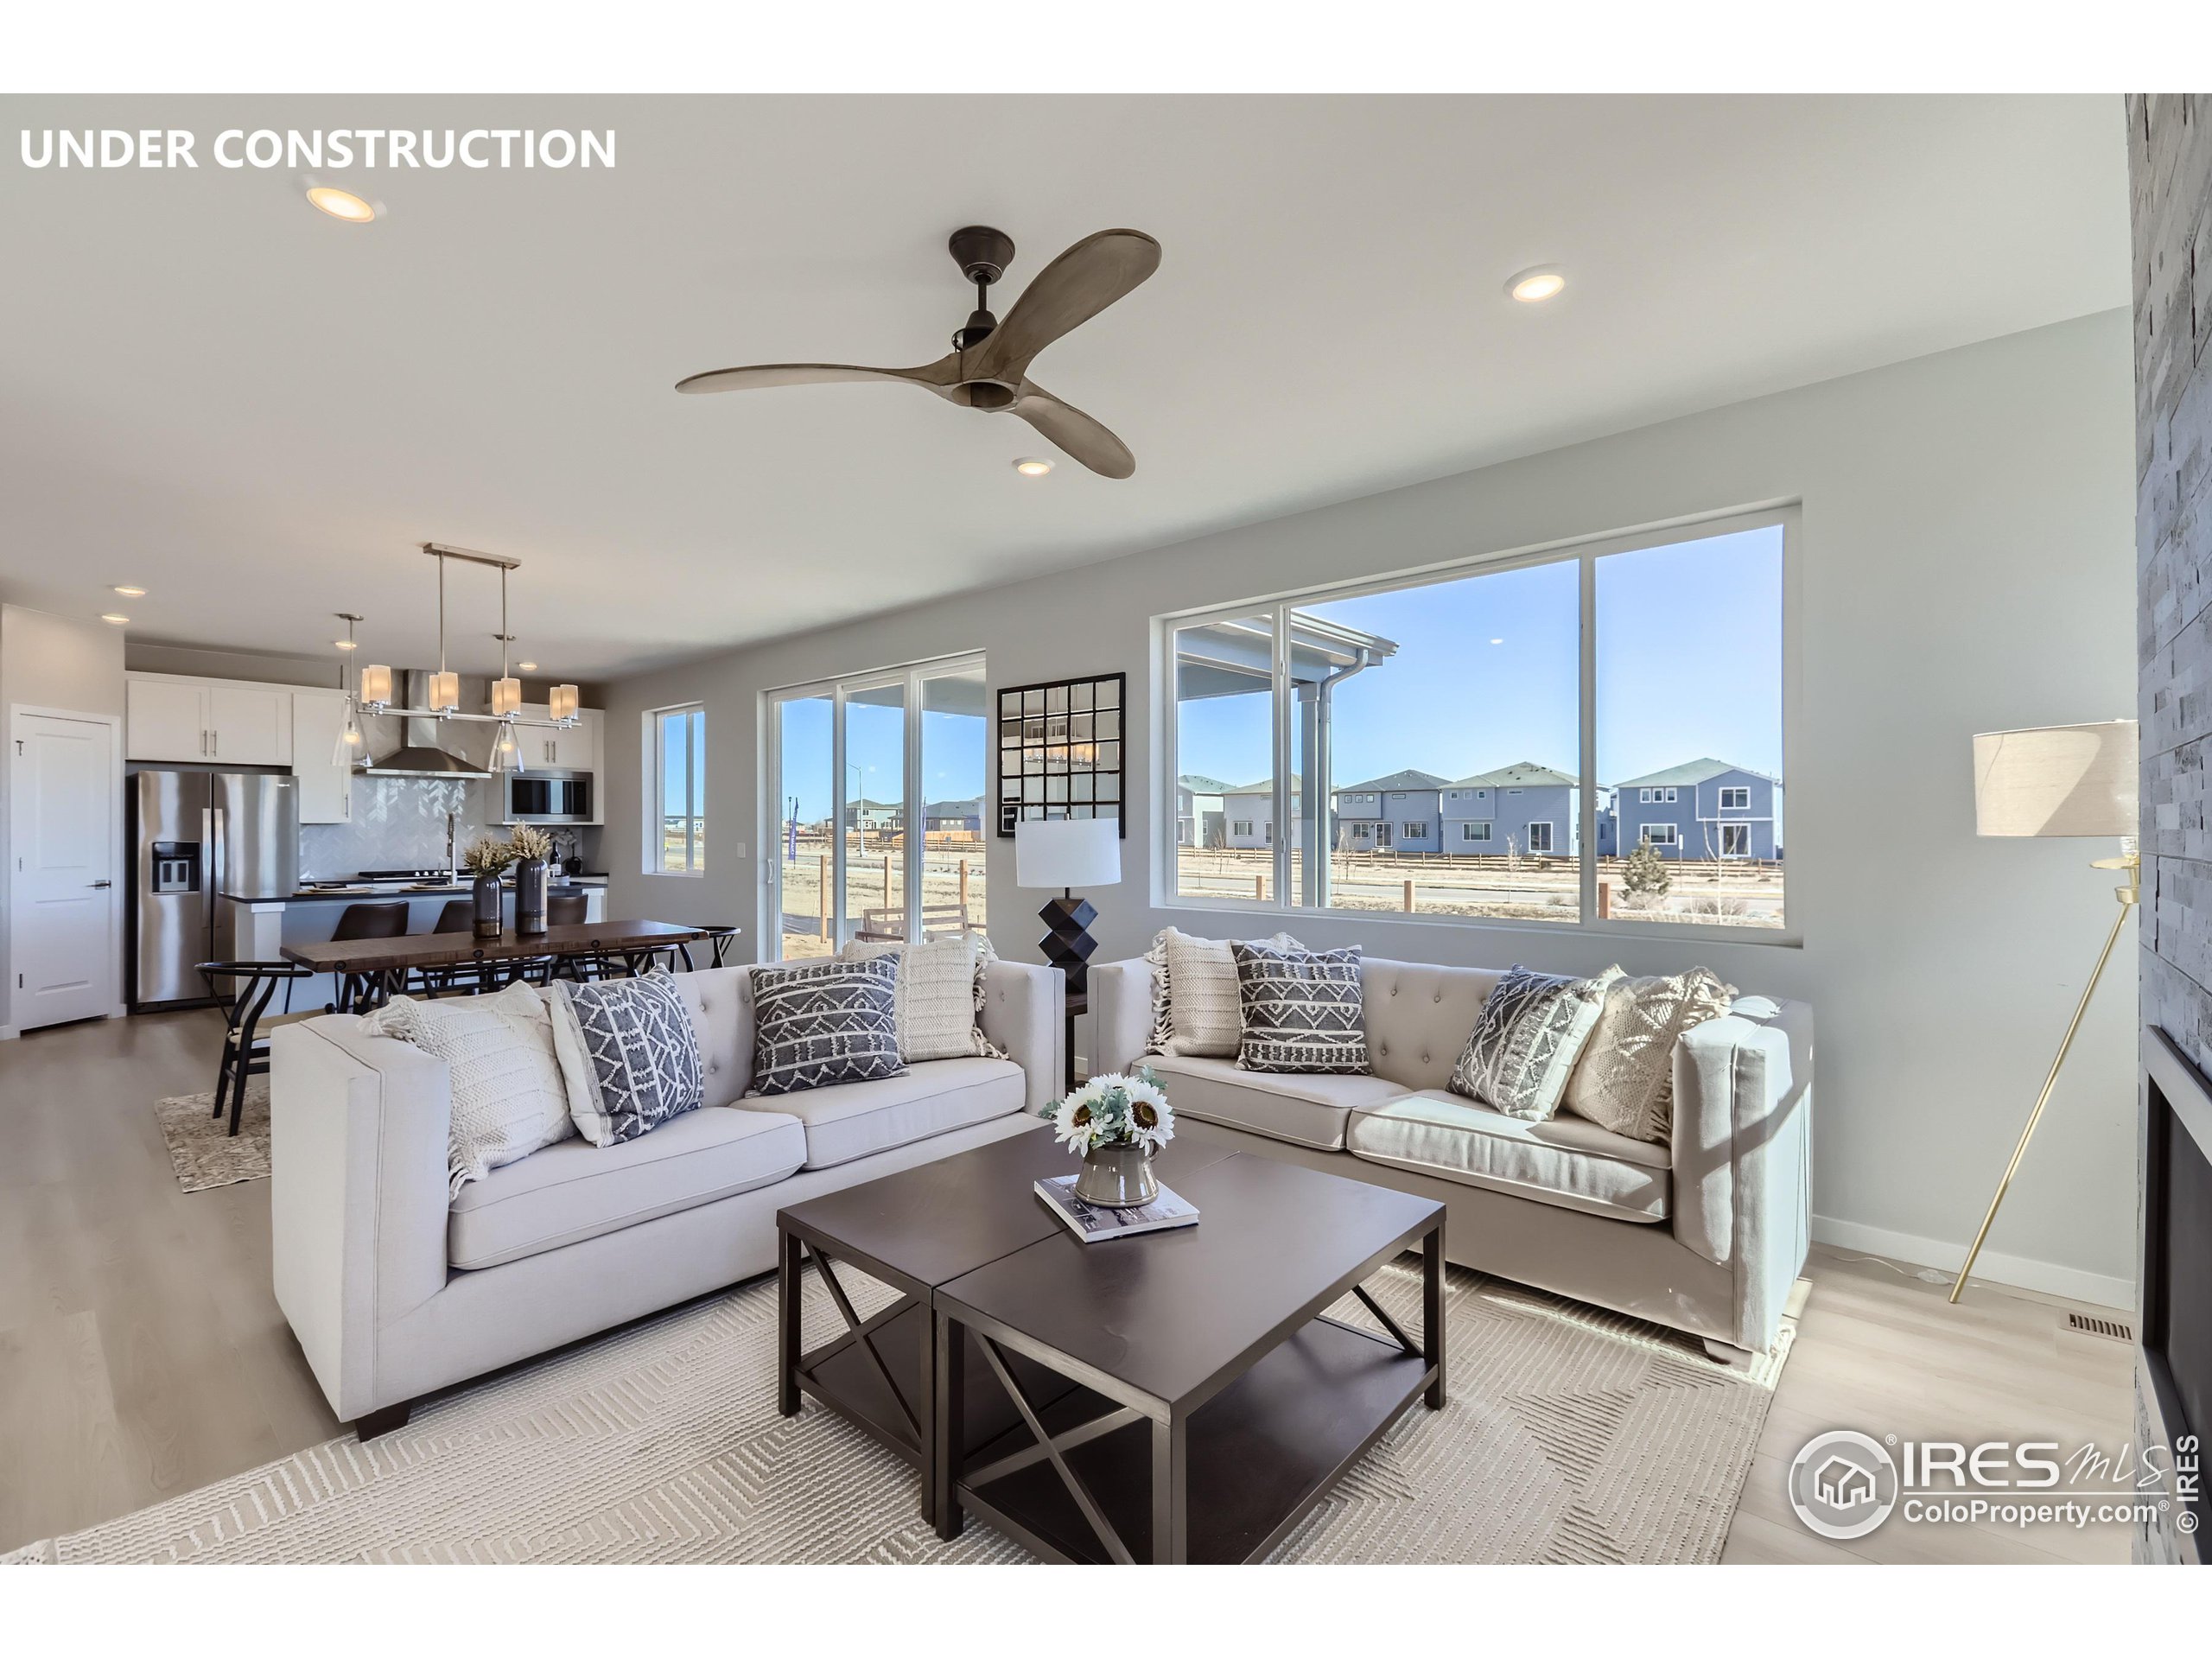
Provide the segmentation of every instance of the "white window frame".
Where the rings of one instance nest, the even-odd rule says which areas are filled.
[[[1648,842],[1656,846],[1680,849],[1681,842],[1678,824],[1671,822],[1661,823],[1645,823],[1639,826],[1639,842]],[[1653,832],[1663,830],[1667,833],[1662,840]]]
[[[1255,833],[1253,826],[1255,820],[1232,820],[1230,833],[1234,836],[1249,837]]]
[[[1719,858],[1751,858],[1751,820],[1719,822]],[[1732,834],[1739,837],[1742,843],[1740,850],[1731,853],[1727,844]]]
[[[1429,832],[1429,821],[1401,821],[1399,824],[1401,839],[1417,841],[1428,839]]]
[[[645,710],[643,719],[646,751],[647,787],[643,873],[693,879],[705,875],[705,849],[696,823],[706,816],[703,791],[694,791],[706,760],[706,710],[702,702],[695,701]],[[685,813],[685,865],[678,869],[664,865],[666,778],[663,721],[677,716],[686,721],[684,801],[698,810]],[[693,715],[700,717],[696,729],[689,724]]]
[[[1751,791],[1749,785],[1719,786],[1717,811],[1749,811],[1751,808]],[[1731,797],[1741,797],[1732,802]]]
[[[1553,821],[1529,821],[1525,826],[1527,850],[1532,855],[1554,855],[1555,844],[1554,826]],[[1540,849],[1535,844],[1535,831],[1541,828],[1544,832],[1545,845]]]
[[[1390,925],[1469,927],[1554,933],[1565,930],[1630,937],[1683,936],[1738,944],[1801,948],[1786,886],[1781,925],[1772,929],[1645,917],[1597,918],[1597,824],[1600,815],[1597,763],[1597,570],[1606,556],[1770,528],[1782,531],[1782,652],[1780,696],[1784,778],[1798,747],[1802,648],[1802,513],[1798,501],[1789,499],[1693,515],[1596,537],[1567,537],[1446,560],[1401,571],[1158,614],[1152,618],[1153,790],[1155,819],[1168,825],[1173,794],[1159,782],[1180,773],[1173,640],[1179,628],[1268,619],[1274,632],[1274,819],[1286,822],[1294,806],[1287,780],[1294,773],[1294,723],[1286,629],[1296,608],[1538,565],[1573,562],[1580,565],[1580,743],[1578,797],[1580,903],[1574,920],[1523,922],[1427,914],[1391,915]],[[1274,841],[1274,880],[1263,899],[1179,892],[1172,835],[1155,828],[1150,875],[1153,904],[1159,908],[1274,913],[1313,908],[1297,890],[1299,866],[1287,836]]]
[[[783,819],[779,794],[782,775],[782,727],[777,708],[784,701],[827,697],[830,702],[832,798],[828,822],[841,828],[831,838],[832,943],[843,940],[850,918],[847,911],[847,837],[842,831],[849,806],[845,759],[847,698],[854,693],[903,683],[905,725],[901,814],[924,808],[923,684],[928,680],[972,673],[982,676],[986,691],[983,742],[982,822],[995,823],[994,787],[998,732],[984,652],[978,651],[772,688],[760,693],[763,761],[759,780],[764,903],[761,948],[764,960],[782,960]],[[923,856],[906,856],[901,896],[911,934],[921,925],[926,830]],[[1179,798],[1169,792],[1171,815]]]
[[[1461,841],[1486,843],[1493,840],[1493,825],[1491,820],[1463,820]]]

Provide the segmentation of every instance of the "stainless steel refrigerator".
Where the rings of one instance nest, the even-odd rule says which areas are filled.
[[[210,985],[195,964],[228,956],[230,930],[222,898],[289,899],[298,887],[298,825],[296,779],[279,774],[180,771],[143,771],[136,774],[130,796],[134,849],[132,897],[133,972],[129,1000],[134,1011],[206,1003],[232,988]]]

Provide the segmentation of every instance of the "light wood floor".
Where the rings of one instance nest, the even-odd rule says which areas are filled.
[[[319,1442],[339,1430],[276,1305],[270,1287],[267,1183],[250,1183],[191,1195],[179,1192],[151,1107],[156,1098],[211,1087],[219,1025],[202,1011],[64,1027],[0,1045],[0,1549],[89,1525]],[[2043,1534],[1891,1524],[1848,1547],[1826,1544],[1798,1524],[1782,1492],[1789,1460],[1813,1434],[1838,1427],[1911,1438],[2036,1438],[2117,1447],[2129,1433],[2129,1348],[2063,1331],[2066,1304],[1991,1287],[1974,1288],[1962,1308],[1947,1307],[1942,1287],[1822,1249],[1808,1269],[1815,1286],[1726,1549],[1728,1561],[2125,1560],[2125,1532]]]

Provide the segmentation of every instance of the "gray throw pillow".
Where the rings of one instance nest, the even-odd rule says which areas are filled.
[[[1549,1119],[1558,1108],[1573,1067],[1599,1019],[1608,988],[1623,972],[1617,965],[1592,979],[1538,973],[1516,963],[1494,988],[1452,1072],[1450,1090],[1516,1118],[1541,1122]]]
[[[903,1075],[897,1018],[898,958],[880,957],[863,961],[833,959],[780,967],[762,967],[753,969],[756,1046],[755,1078],[750,1095],[770,1096]]]
[[[580,984],[553,981],[550,1004],[555,1048],[567,1087],[570,1113],[581,1135],[601,1147],[639,1137],[658,1125],[702,1104],[702,1073],[696,1031],[670,975],[658,969],[645,976]]]
[[[1370,1069],[1364,1034],[1359,947],[1317,953],[1239,942],[1231,943],[1241,1004],[1242,1036],[1236,1063],[1239,1068],[1253,1071],[1367,1075]]]

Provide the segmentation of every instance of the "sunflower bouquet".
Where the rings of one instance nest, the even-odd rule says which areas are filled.
[[[1083,1087],[1041,1109],[1039,1115],[1052,1125],[1056,1138],[1073,1153],[1084,1155],[1098,1147],[1127,1145],[1155,1153],[1174,1137],[1173,1113],[1158,1079],[1149,1068],[1140,1066],[1134,1074],[1107,1074],[1090,1078]]]

